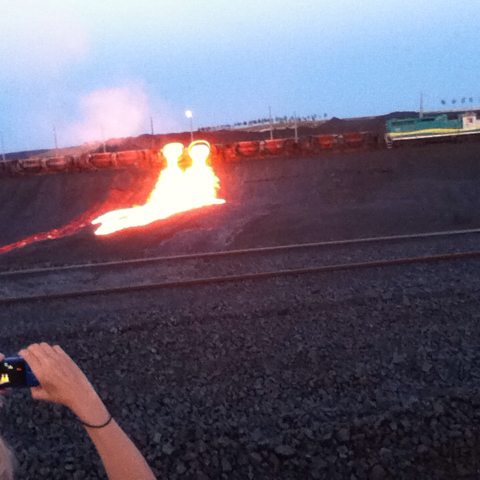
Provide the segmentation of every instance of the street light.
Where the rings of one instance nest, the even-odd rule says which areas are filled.
[[[193,112],[190,110],[186,110],[185,114],[188,119],[189,117],[190,121],[190,128],[191,138],[191,142],[193,142],[193,121],[192,116],[193,118]]]

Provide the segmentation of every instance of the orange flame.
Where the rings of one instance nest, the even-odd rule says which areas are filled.
[[[156,184],[145,205],[111,211],[94,219],[91,223],[95,225],[101,224],[94,233],[98,235],[107,235],[124,229],[146,225],[155,221],[167,218],[175,214],[204,206],[225,203],[225,199],[220,199],[216,196],[219,185],[219,181],[212,169],[206,162],[210,152],[210,145],[204,140],[192,142],[188,148],[188,153],[192,161],[192,165],[184,171],[179,167],[179,161],[184,152],[184,146],[180,143],[171,143],[166,145],[162,151],[167,163],[167,167],[161,171]]]

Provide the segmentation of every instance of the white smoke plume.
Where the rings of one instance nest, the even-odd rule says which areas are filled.
[[[71,126],[68,130],[67,136],[72,143],[80,143],[107,140],[111,138],[134,136],[146,132],[149,119],[149,108],[147,95],[140,86],[132,85],[122,87],[102,88],[86,95],[80,100],[80,107],[81,121]]]

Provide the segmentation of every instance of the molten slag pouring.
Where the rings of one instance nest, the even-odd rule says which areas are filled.
[[[192,165],[184,171],[179,167],[179,161],[184,153],[184,146],[180,143],[171,143],[166,145],[162,151],[167,163],[166,168],[161,171],[156,184],[147,202],[141,206],[111,211],[96,218],[92,221],[92,225],[101,225],[95,230],[95,235],[107,235],[127,228],[143,226],[156,221],[167,218],[174,214],[210,205],[226,203],[224,199],[217,198],[217,191],[219,187],[219,181],[211,167],[206,164],[210,151],[210,145],[204,140],[191,143],[188,148],[188,154],[192,161]]]

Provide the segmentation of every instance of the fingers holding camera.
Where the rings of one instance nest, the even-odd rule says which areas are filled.
[[[74,409],[77,403],[83,399],[87,395],[92,395],[93,388],[81,370],[69,356],[58,346],[53,347],[46,343],[34,344],[25,349],[18,352],[28,363],[33,373],[39,381],[40,386],[31,388],[32,396],[37,399],[49,401],[62,404]]]
[[[31,387],[31,391],[33,398],[40,400],[51,401],[56,401],[51,398],[49,393],[48,388],[43,388],[44,384],[48,386],[48,380],[45,379],[45,371],[48,371],[48,367],[42,360],[42,354],[36,343],[20,351],[19,354],[27,363],[40,384],[38,387]]]
[[[40,360],[35,352],[34,345],[32,345],[26,349],[22,349],[19,353],[20,356],[23,357],[33,371],[34,369],[38,370],[42,368],[41,367]]]
[[[62,348],[58,345],[55,345],[52,347],[55,352],[59,355],[67,356],[67,355]]]
[[[32,344],[26,349],[30,355],[30,358],[34,359],[36,364],[44,368],[48,366],[51,367],[55,361],[54,352],[51,346],[46,343],[39,344]]]
[[[41,342],[43,343],[33,345],[38,349],[44,359],[51,361],[55,361],[56,353],[52,346],[44,342]]]

